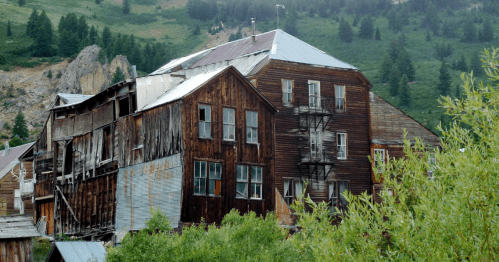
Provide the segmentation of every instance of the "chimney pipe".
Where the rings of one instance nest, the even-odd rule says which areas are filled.
[[[251,40],[252,38],[252,43],[255,43],[256,42],[255,29],[255,24],[256,18],[251,18],[252,28],[252,33]]]
[[[7,155],[9,153],[10,149],[9,143],[7,140],[5,143],[5,148],[3,154],[3,156]]]

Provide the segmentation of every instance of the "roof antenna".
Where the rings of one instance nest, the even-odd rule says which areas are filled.
[[[255,24],[256,18],[251,18],[252,28],[252,33],[251,40],[252,38],[252,43],[255,43],[256,42],[255,29]]]
[[[283,5],[277,4],[275,5],[277,12],[277,29],[279,29],[279,17],[278,15],[279,11],[278,11],[280,6],[281,7],[284,9],[285,9],[285,6]]]

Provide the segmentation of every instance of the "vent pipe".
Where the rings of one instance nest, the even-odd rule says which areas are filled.
[[[3,154],[3,156],[7,155],[9,153],[10,149],[9,143],[7,140],[5,143],[5,148]]]
[[[132,65],[131,69],[132,67],[132,78],[137,78],[137,76],[136,65]]]
[[[252,38],[252,43],[255,43],[256,42],[255,29],[255,24],[256,18],[251,18],[252,28],[252,33],[251,40]]]

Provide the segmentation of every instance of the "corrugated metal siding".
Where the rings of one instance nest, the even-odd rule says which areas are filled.
[[[184,80],[182,77],[175,77],[168,74],[164,74],[162,75],[158,75],[145,77],[136,79],[137,87],[137,109],[141,109],[155,101],[173,87],[177,86],[180,82]]]
[[[94,261],[97,262],[105,262],[106,250],[103,245],[99,242],[55,242],[55,245],[65,261],[80,262]]]
[[[150,208],[158,208],[165,212],[169,220],[174,228],[178,227],[178,223],[180,219],[183,174],[181,154],[176,154],[171,156],[140,164],[119,169],[118,182],[116,193],[117,202],[116,221],[116,228],[118,232],[122,232],[132,230],[139,230],[145,227],[145,223],[150,217]]]

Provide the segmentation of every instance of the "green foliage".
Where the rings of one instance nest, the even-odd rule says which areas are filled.
[[[342,18],[340,22],[339,29],[339,36],[341,40],[348,43],[352,42],[353,38],[353,33],[352,29],[350,25],[346,20]]]
[[[391,96],[397,96],[399,92],[400,85],[400,81],[402,76],[400,71],[398,67],[395,65],[393,65],[392,68],[390,75],[389,84],[389,91]]]
[[[456,68],[454,69],[459,70],[463,72],[467,72],[468,71],[468,67],[465,59],[464,54],[463,54],[458,62],[457,61]]]
[[[396,63],[398,69],[402,75],[406,75],[407,76],[409,81],[414,81],[415,75],[415,70],[411,60],[408,53],[403,49],[402,49],[397,58]]]
[[[131,10],[131,5],[130,0],[123,0],[123,11],[122,9],[123,14],[129,14]]]
[[[287,19],[284,27],[284,31],[294,36],[297,36],[298,34],[297,23],[297,19],[295,14],[290,14]]]
[[[475,41],[477,37],[476,34],[476,29],[474,24],[472,20],[471,19],[467,19],[464,23],[463,34],[463,36],[461,40],[463,42],[470,43]]]
[[[125,80],[126,76],[125,76],[119,66],[118,68],[117,66],[116,71],[113,76],[112,81],[113,84],[116,83],[120,82],[124,80]]]
[[[370,16],[366,16],[368,17],[363,18],[361,24],[359,33],[359,37],[366,39],[371,39],[373,38],[374,30],[374,26],[372,18]]]
[[[427,30],[426,41],[429,42],[431,41],[431,36],[429,30]]]
[[[26,34],[34,39],[36,36],[38,21],[38,12],[34,8],[29,18],[27,23]]]
[[[493,41],[494,37],[494,29],[493,29],[491,24],[490,19],[486,19],[484,23],[483,28],[481,31],[481,36],[480,34],[479,41],[482,42],[488,42]]]
[[[473,73],[474,76],[481,76],[483,72],[480,59],[478,52],[473,52],[471,56],[470,65],[470,69]]]
[[[6,135],[2,133],[1,135],[0,133],[0,139],[6,139],[10,138]]]
[[[27,139],[29,135],[25,119],[24,118],[24,114],[20,111],[19,111],[14,121],[14,126],[12,130],[12,133],[13,137],[17,136],[22,139]]]
[[[389,53],[386,53],[383,59],[381,64],[380,69],[379,77],[381,82],[385,83],[389,81],[393,65],[393,62],[388,54]]]
[[[8,122],[5,122],[2,128],[8,130],[12,129],[11,128],[11,127]]]
[[[409,81],[408,77],[404,74],[401,79],[399,84],[400,88],[400,106],[405,107],[409,107],[411,102],[411,98],[410,96],[408,83]]]
[[[106,259],[111,262],[116,261],[298,261],[305,258],[293,248],[292,242],[285,240],[289,233],[279,227],[276,216],[270,212],[265,218],[259,217],[253,212],[241,216],[238,211],[234,210],[225,216],[219,229],[213,225],[207,227],[203,222],[198,226],[184,227],[181,235],[171,232],[170,224],[163,213],[156,211],[151,211],[151,218],[146,224],[146,228],[133,235],[127,234],[124,238],[120,247],[110,249]]]
[[[46,261],[47,256],[48,256],[52,246],[51,242],[47,239],[34,238],[32,239],[33,251],[33,261],[38,262],[42,262]]]
[[[422,27],[427,28],[432,31],[434,35],[439,35],[440,23],[440,19],[438,15],[438,11],[436,7],[433,3],[430,2],[426,11],[424,19],[422,21]]]
[[[436,43],[434,48],[436,53],[436,56],[442,61],[447,57],[451,55],[452,55],[453,51],[452,45],[449,43],[446,44],[442,42],[441,44]]]
[[[448,71],[448,66],[445,61],[443,61],[440,68],[439,73],[440,71],[439,79],[439,83],[437,87],[437,89],[441,95],[446,96],[449,92],[450,91],[451,79],[450,75]]]
[[[23,140],[22,139],[18,137],[16,137],[12,138],[9,142],[9,146],[12,147],[16,147],[23,144]]]
[[[45,11],[43,11],[40,15],[37,20],[37,24],[35,36],[34,56],[41,57],[49,57],[54,53],[52,45],[53,43],[53,35],[52,24]]]
[[[12,36],[11,25],[10,21],[9,19],[7,26],[7,30],[6,34],[8,38],[9,37]]]
[[[18,0],[18,5],[22,7],[23,6],[26,4],[26,0]]]
[[[192,34],[195,35],[199,35],[200,33],[200,29],[199,24],[196,24],[192,31]]]
[[[381,41],[381,36],[380,31],[378,26],[376,29],[375,38],[375,40],[379,41],[380,39]]]
[[[47,76],[47,78],[51,79],[52,77],[52,71],[49,69]]]

